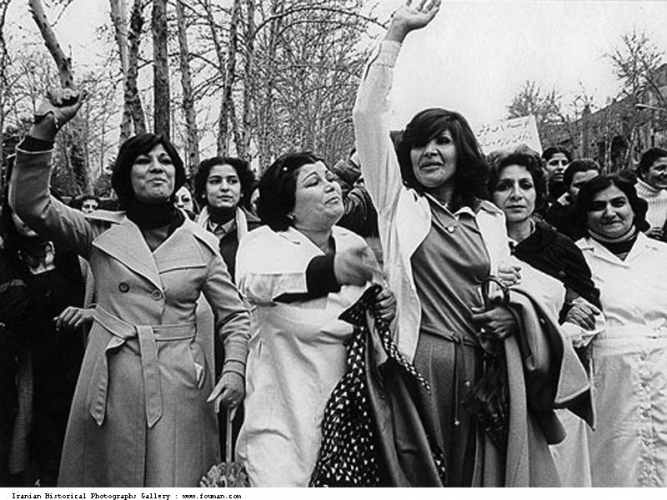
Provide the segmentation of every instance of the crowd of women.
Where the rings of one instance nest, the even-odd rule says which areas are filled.
[[[604,174],[592,159],[573,159],[563,147],[547,148],[541,156],[525,146],[484,156],[466,119],[456,112],[434,107],[417,113],[398,136],[389,130],[390,100],[395,61],[409,32],[426,27],[439,11],[439,0],[399,8],[363,75],[353,115],[356,144],[353,160],[331,168],[313,152],[289,152],[272,163],[257,182],[247,161],[219,156],[200,163],[190,191],[182,159],[168,138],[148,133],[122,143],[111,176],[120,211],[95,210],[98,199],[80,199],[78,208],[67,205],[49,189],[53,142],[60,128],[76,114],[82,102],[76,90],[54,90],[40,105],[29,133],[18,146],[2,216],[4,245],[0,254],[2,408],[0,426],[0,479],[4,486],[26,484],[28,474],[45,486],[194,486],[220,459],[220,444],[233,443],[252,486],[664,486],[667,482],[667,248],[667,151],[655,147],[644,154],[636,173]],[[369,230],[360,235],[351,221],[358,221]]]

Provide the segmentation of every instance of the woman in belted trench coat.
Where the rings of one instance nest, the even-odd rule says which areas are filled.
[[[28,137],[17,147],[16,171],[11,184],[10,201],[16,212],[35,230],[74,250],[90,261],[96,282],[97,306],[68,425],[59,479],[60,486],[196,486],[201,476],[220,458],[214,404],[237,405],[243,398],[249,321],[247,312],[220,256],[216,238],[185,217],[173,205],[173,194],[186,179],[182,162],[168,139],[148,133],[127,140],[120,149],[111,179],[125,213],[96,212],[89,217],[49,197],[48,188],[52,143],[59,127],[73,116],[81,105],[77,93],[65,89],[51,95],[40,107]],[[202,292],[215,311],[216,329],[224,340],[226,355],[221,381],[214,387],[212,330],[195,328],[196,303]]]

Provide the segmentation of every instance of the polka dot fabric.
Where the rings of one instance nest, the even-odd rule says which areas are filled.
[[[355,326],[354,334],[346,344],[348,369],[335,388],[326,406],[322,429],[323,438],[319,457],[309,485],[317,487],[328,486],[349,486],[354,487],[379,486],[381,478],[380,461],[378,457],[377,442],[371,414],[368,389],[365,377],[366,350],[370,341],[370,330],[367,324],[368,312],[372,316],[383,347],[388,356],[400,365],[430,392],[429,384],[417,371],[412,364],[401,355],[391,337],[388,323],[374,316],[374,306],[377,294],[382,290],[378,284],[368,289],[358,301],[339,317]],[[445,476],[444,461],[440,459],[439,464],[442,468],[442,476]]]

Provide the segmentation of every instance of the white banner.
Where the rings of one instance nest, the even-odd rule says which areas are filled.
[[[477,132],[477,138],[484,154],[488,154],[494,151],[512,149],[523,143],[540,154],[542,151],[534,115],[506,120],[481,127]]]

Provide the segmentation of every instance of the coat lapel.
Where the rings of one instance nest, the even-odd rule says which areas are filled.
[[[161,282],[155,260],[138,227],[128,219],[124,219],[121,223],[113,226],[94,240],[93,246],[121,262],[130,269],[148,280],[158,288],[162,289]]]
[[[197,243],[188,227],[191,222],[185,220],[184,224],[179,227],[157,248],[153,254],[158,270],[163,271],[189,267],[204,266],[206,263]]]

